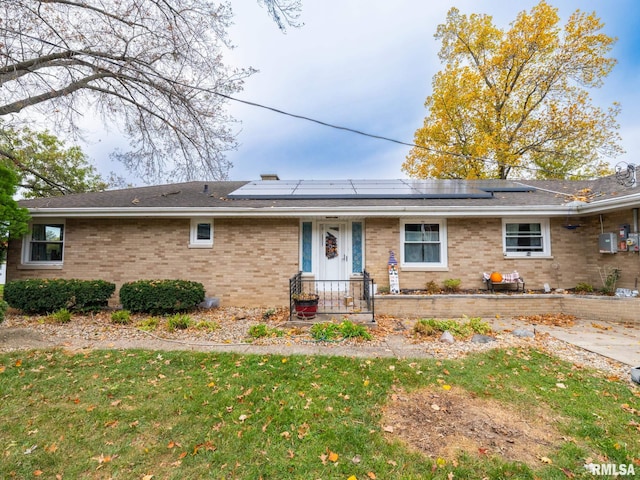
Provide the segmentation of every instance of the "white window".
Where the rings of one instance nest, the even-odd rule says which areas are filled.
[[[447,252],[446,223],[444,220],[430,221],[403,221],[401,224],[401,261],[402,267],[435,268],[447,268]]]
[[[30,227],[30,232],[23,239],[23,263],[27,264],[62,265],[63,261],[64,245],[64,222],[59,219],[54,221],[34,221]]]
[[[503,243],[504,255],[508,257],[547,257],[551,255],[550,246],[550,242],[549,223],[547,219],[528,219],[524,220],[520,219],[503,219]]]
[[[190,241],[189,248],[212,248],[213,244],[213,219],[191,219],[190,236]]]

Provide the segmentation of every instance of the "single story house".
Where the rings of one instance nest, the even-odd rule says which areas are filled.
[[[274,307],[289,305],[289,279],[300,271],[305,279],[343,281],[360,278],[366,270],[380,290],[389,286],[388,265],[391,250],[397,260],[400,289],[424,289],[427,282],[443,283],[446,279],[461,279],[461,289],[485,288],[482,272],[520,273],[528,289],[571,288],[584,281],[599,289],[611,268],[620,269],[619,287],[637,290],[640,266],[638,214],[640,190],[636,183],[613,176],[588,181],[530,180],[280,180],[274,174],[257,181],[197,181],[19,201],[33,216],[29,235],[9,241],[7,280],[34,278],[101,279],[121,284],[140,279],[184,279],[202,282],[209,296],[219,297],[222,305]]]

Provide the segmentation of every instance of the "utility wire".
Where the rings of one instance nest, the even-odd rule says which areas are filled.
[[[317,124],[331,128],[349,132],[364,136],[424,150],[438,154],[447,155],[459,158],[478,160],[487,163],[494,162],[499,166],[506,166],[493,159],[471,156],[448,151],[444,151],[409,142],[406,142],[384,136],[372,134],[351,128],[333,124],[302,115],[294,114],[289,112],[255,102],[240,99],[218,92],[210,90],[206,88],[196,87],[174,80],[174,83],[189,88],[209,93],[232,101],[267,110],[283,115],[312,122]],[[542,172],[551,174],[556,173],[545,169],[523,166],[511,167],[536,172]],[[59,47],[56,44],[21,33],[22,35],[35,39],[53,47]],[[101,58],[114,65],[120,66],[118,62],[109,59]],[[158,74],[152,71],[151,76],[163,79],[163,77]],[[576,175],[579,177],[590,180],[590,177],[582,175]]]
[[[216,95],[232,101],[263,109],[294,118],[307,121],[331,128],[349,132],[368,137],[424,150],[438,154],[467,159],[478,160],[487,163],[494,162],[499,166],[503,166],[498,161],[484,157],[478,157],[447,151],[440,150],[409,142],[403,141],[380,135],[373,134],[352,128],[333,124],[306,116],[292,113],[273,107],[250,101],[237,98],[224,94],[216,92],[211,92]],[[532,172],[542,172],[552,174],[555,172],[540,168],[524,166],[515,166],[516,169],[528,170]],[[593,178],[583,175],[578,175],[574,176],[588,180]]]

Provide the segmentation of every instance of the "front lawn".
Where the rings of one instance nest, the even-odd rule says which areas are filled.
[[[364,359],[315,356],[257,356],[233,354],[127,350],[70,352],[62,350],[19,352],[0,354],[0,478],[4,478],[225,479],[476,479],[489,478],[545,479],[592,478],[584,463],[631,465],[640,473],[640,393],[626,381],[589,371],[533,349],[492,350],[457,360],[428,360]],[[532,462],[505,459],[489,442],[469,451],[422,452],[403,438],[403,430],[386,421],[388,410],[406,408],[426,435],[445,435],[429,429],[428,412],[449,413],[462,394],[467,402],[492,400],[524,416],[526,423],[549,417],[556,432]],[[508,441],[521,444],[532,439],[515,437]],[[411,403],[413,398],[430,398],[425,404]]]

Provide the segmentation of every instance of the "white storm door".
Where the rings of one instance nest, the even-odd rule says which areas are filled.
[[[347,224],[340,222],[319,224],[319,230],[321,235],[319,253],[319,280],[343,281],[348,279],[348,269],[349,253],[347,238]]]

